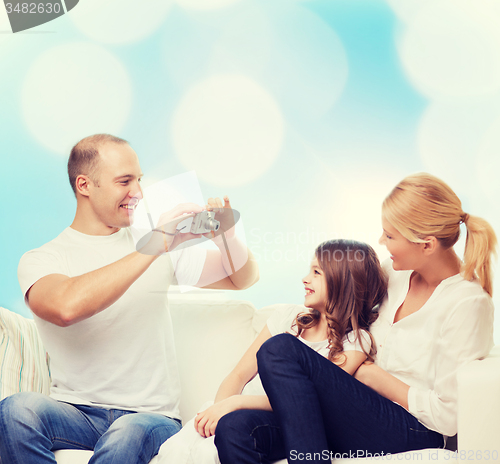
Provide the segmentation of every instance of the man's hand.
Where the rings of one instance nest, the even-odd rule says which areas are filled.
[[[180,243],[197,238],[201,238],[201,234],[192,234],[191,232],[183,233],[179,233],[177,229],[178,224],[188,218],[193,217],[204,209],[202,207],[193,203],[184,203],[178,205],[169,211],[162,214],[159,219],[156,228],[138,243],[138,250],[142,253],[152,255],[160,255],[176,248]]]
[[[209,198],[206,206],[206,210],[215,212],[215,219],[220,222],[219,232],[215,233],[215,237],[213,237],[212,233],[205,234],[206,237],[211,238],[216,242],[220,240],[219,236],[224,233],[226,238],[230,239],[235,236],[235,220],[228,196],[224,196],[224,205],[220,198]]]
[[[227,398],[211,406],[205,410],[197,414],[194,423],[195,428],[201,436],[207,438],[215,434],[216,427],[221,417],[237,409],[236,403],[239,395],[235,395]]]

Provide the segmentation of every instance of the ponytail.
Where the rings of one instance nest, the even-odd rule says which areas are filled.
[[[415,243],[424,243],[427,236],[435,236],[444,248],[450,248],[458,241],[460,234],[460,224],[464,223],[467,229],[466,245],[461,273],[467,281],[477,276],[484,290],[491,296],[492,292],[492,257],[495,253],[497,239],[494,230],[488,222],[481,218],[464,213],[459,199],[450,187],[441,180],[427,173],[419,173],[408,176],[395,187],[384,201],[382,209],[383,216],[409,241]]]
[[[479,279],[481,286],[492,297],[492,283],[493,279],[492,270],[492,256],[496,256],[496,251],[497,239],[494,230],[488,222],[480,217],[464,214],[463,218],[467,231],[465,249],[462,270],[462,274],[465,280],[471,280],[475,275]]]

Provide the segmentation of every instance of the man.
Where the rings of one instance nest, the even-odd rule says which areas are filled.
[[[191,234],[176,234],[176,224],[204,209],[197,204],[182,204],[164,214],[143,250],[136,251],[129,227],[133,219],[133,213],[142,197],[140,182],[142,174],[137,155],[126,141],[106,134],[99,134],[82,139],[72,150],[68,164],[68,174],[78,202],[74,222],[55,239],[22,257],[18,270],[20,283],[51,361],[52,384],[50,397],[34,393],[19,393],[0,402],[0,454],[2,464],[55,464],[53,452],[58,449],[94,449],[92,463],[123,464],[148,463],[164,441],[180,429],[178,404],[180,391],[166,291],[175,278],[178,283],[208,288],[241,289],[252,285],[258,278],[258,268],[251,254],[231,231],[226,232],[225,245],[220,236],[212,238],[220,250],[204,250],[194,246],[172,251],[180,242],[195,237]],[[223,206],[219,199],[210,199],[208,207],[219,208]],[[230,263],[226,246],[232,259]]]

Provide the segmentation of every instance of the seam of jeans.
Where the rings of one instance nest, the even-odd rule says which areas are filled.
[[[78,412],[82,415],[84,419],[88,424],[92,430],[96,433],[97,437],[99,437],[97,440],[103,435],[95,426],[87,414],[74,405],[73,405]],[[107,430],[109,427],[109,426],[105,429]],[[59,439],[61,438],[55,437]]]
[[[151,437],[154,431],[155,432],[157,429],[162,428],[169,428],[174,424],[170,424],[168,425],[158,425],[151,429],[148,434],[144,439],[143,443],[145,443],[150,440]],[[144,454],[144,445],[141,450],[142,454]],[[176,420],[166,416],[164,416],[172,420]],[[172,436],[179,432],[179,430],[173,434]],[[152,455],[150,459],[153,457]]]
[[[262,456],[263,458],[263,455],[257,451],[257,442],[256,438],[253,437],[254,432],[258,429],[264,427],[271,427],[277,429],[281,428],[280,427],[269,424],[260,424],[251,430],[250,435],[253,438],[254,442],[254,451],[256,451],[259,457],[259,462],[262,463],[263,461]]]
[[[75,441],[69,440],[65,438],[58,437],[56,436],[57,437],[52,437],[51,440],[52,444],[54,444],[54,441],[58,441],[64,443],[75,445],[79,446],[81,449],[86,450],[93,450],[93,448],[91,448],[79,442]]]

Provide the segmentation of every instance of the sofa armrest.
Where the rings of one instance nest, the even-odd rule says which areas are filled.
[[[458,373],[458,450],[468,460],[485,461],[489,455],[488,462],[500,462],[500,346],[495,346],[486,359],[474,361],[462,367]]]

